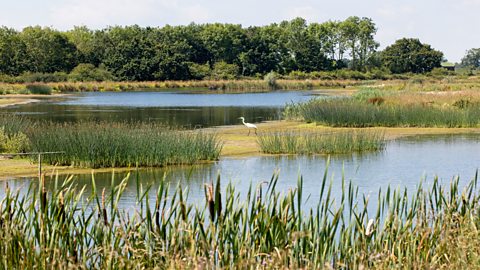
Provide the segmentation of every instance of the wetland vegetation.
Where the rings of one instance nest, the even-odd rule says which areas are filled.
[[[63,165],[86,168],[116,167],[151,167],[184,164],[193,164],[200,161],[218,160],[222,144],[214,133],[205,133],[198,131],[179,130],[158,124],[134,123],[92,122],[67,123],[63,124],[40,121],[32,121],[25,118],[7,115],[0,118],[4,127],[0,136],[0,151],[13,153],[18,152],[43,152],[58,151],[63,153],[48,155],[43,158],[44,163],[63,166]]]
[[[349,98],[318,98],[304,103],[292,104],[286,108],[285,117],[291,119],[297,119],[335,127],[373,127],[377,126],[390,127],[444,127],[448,128],[459,127],[478,127],[480,119],[480,97],[476,90],[459,92],[436,92],[432,93],[405,91],[400,92],[372,89],[366,89]]]
[[[167,183],[161,180],[157,190],[141,185],[137,178],[136,205],[134,213],[118,207],[118,202],[127,185],[127,178],[115,185],[113,179],[110,190],[103,189],[101,197],[92,178],[92,194],[86,194],[83,187],[75,185],[71,178],[55,180],[55,189],[49,192],[43,188],[43,180],[37,189],[33,184],[25,195],[8,188],[0,204],[0,243],[1,264],[3,268],[31,268],[35,267],[126,268],[240,268],[256,265],[269,268],[369,268],[373,269],[396,268],[476,268],[480,260],[480,247],[478,230],[480,197],[476,177],[461,190],[456,179],[448,186],[442,186],[436,178],[430,186],[419,185],[416,190],[386,188],[380,191],[375,199],[358,193],[358,188],[342,179],[342,196],[334,199],[326,171],[319,191],[319,199],[312,208],[306,208],[304,203],[308,196],[300,175],[296,189],[281,194],[276,188],[278,179],[275,174],[270,181],[251,187],[246,194],[239,194],[234,185],[228,184],[225,190],[221,188],[220,179],[205,186],[205,204],[192,204],[188,198],[188,190],[179,185],[172,192]],[[373,203],[377,206],[369,211],[368,205]],[[148,202],[153,196],[155,204]]]
[[[432,268],[471,269],[480,266],[479,208],[480,198],[476,175],[468,184],[460,186],[458,177],[445,186],[436,178],[428,185],[418,184],[415,190],[389,187],[378,191],[375,199],[342,178],[339,196],[332,194],[333,177],[330,182],[326,171],[323,178],[319,177],[318,201],[309,202],[311,186],[304,186],[302,177],[298,176],[296,189],[278,190],[278,174],[244,192],[231,183],[222,189],[219,176],[215,183],[201,183],[205,196],[204,204],[190,201],[189,190],[180,184],[172,189],[165,179],[155,179],[156,190],[137,176],[132,210],[121,208],[118,204],[128,185],[128,176],[118,184],[112,175],[110,188],[99,191],[93,175],[88,188],[77,185],[73,177],[56,177],[53,189],[46,189],[44,177],[24,190],[15,192],[6,184],[0,206],[0,268],[135,268],[250,268],[254,265],[266,268],[331,268],[338,269]],[[374,38],[377,28],[372,19],[353,16],[344,20],[308,24],[302,17],[260,27],[218,23],[160,27],[118,26],[97,30],[79,27],[63,32],[47,27],[27,27],[20,31],[5,27],[0,28],[0,95],[20,94],[37,95],[84,92],[154,91],[164,89],[194,89],[209,93],[235,93],[334,88],[339,92],[359,91],[348,97],[321,98],[287,105],[284,111],[285,119],[316,123],[315,127],[297,122],[292,129],[259,130],[259,136],[254,138],[227,131],[223,135],[231,140],[230,149],[248,148],[272,154],[338,154],[383,150],[386,144],[383,131],[364,127],[405,127],[478,128],[480,116],[479,49],[471,49],[454,71],[441,68],[443,53],[416,39],[401,38],[380,52]],[[121,167],[157,167],[180,164],[191,164],[218,159],[224,142],[215,132],[178,129],[156,123],[108,121],[53,122],[2,114],[0,118],[0,152],[59,151],[64,153],[44,156],[46,164],[88,168]],[[229,110],[218,114],[224,120],[232,116]]]
[[[258,142],[262,152],[270,154],[348,154],[358,152],[378,151],[383,149],[385,145],[384,133],[380,131],[356,130],[348,131],[334,131],[330,133],[326,132],[325,133],[303,132],[302,133],[289,131],[283,132],[279,132],[263,133],[258,136]]]

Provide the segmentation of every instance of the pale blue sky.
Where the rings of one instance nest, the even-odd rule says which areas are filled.
[[[329,20],[342,20],[350,16],[371,17],[379,28],[375,39],[380,42],[382,49],[401,37],[414,37],[444,52],[447,59],[455,62],[461,59],[468,48],[480,48],[480,0],[329,0],[299,0],[295,1],[277,0],[246,0],[238,1],[216,0],[20,0],[0,0],[0,24],[18,29],[31,25],[51,26],[63,30],[69,29],[76,25],[83,25],[97,29],[112,25],[125,25],[138,24],[144,26],[155,26],[187,24],[193,21],[197,23],[215,22],[243,24],[243,26],[262,25],[288,20],[298,16],[305,18],[310,22],[321,22]]]

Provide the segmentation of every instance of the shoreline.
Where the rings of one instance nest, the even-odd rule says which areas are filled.
[[[0,95],[0,108],[3,108],[11,106],[28,104],[33,103],[40,102],[43,100],[51,99],[56,98],[68,96],[72,95],[71,94],[61,93],[57,93],[49,95],[27,94],[12,94]]]
[[[202,131],[216,133],[224,144],[219,158],[245,158],[257,156],[276,156],[262,153],[254,135],[247,136],[247,129],[242,125],[236,125],[232,126],[226,126],[206,128]],[[409,128],[397,127],[393,128],[376,127],[367,129],[374,130],[384,131],[386,140],[393,140],[406,137],[420,135],[480,134],[480,128]],[[277,120],[257,124],[259,132],[293,131],[322,132],[326,133],[345,130],[350,130],[353,128],[335,128],[297,121],[293,121]],[[0,180],[5,180],[9,178],[30,177],[34,177],[38,176],[38,165],[30,162],[28,159],[0,159],[0,166],[2,170],[0,173]],[[105,172],[124,172],[134,170],[138,168],[101,168],[97,169],[87,168],[74,168],[67,166],[58,166],[44,165],[44,172],[50,174],[66,175]],[[185,166],[187,165],[173,165],[166,167]],[[138,169],[151,169],[147,167],[142,167]],[[203,162],[204,165],[209,162]],[[202,165],[202,162],[197,163]]]

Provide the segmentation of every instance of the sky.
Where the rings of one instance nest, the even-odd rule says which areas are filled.
[[[369,17],[374,21],[378,29],[375,39],[380,43],[380,50],[391,44],[396,40],[404,37],[419,38],[421,42],[429,44],[434,48],[443,52],[446,59],[452,62],[459,62],[469,48],[480,48],[480,0],[327,0],[298,0],[294,1],[278,0],[243,0],[239,1],[219,0],[14,0],[0,0],[0,25],[14,28],[20,30],[24,27],[33,25],[48,26],[61,30],[67,30],[77,26],[84,25],[92,29],[101,29],[108,26],[137,24],[143,26],[183,25],[191,23],[208,23],[215,22],[241,24],[245,27],[253,25],[260,26],[300,17],[304,18],[309,22],[322,22],[330,20],[344,20],[350,16]]]

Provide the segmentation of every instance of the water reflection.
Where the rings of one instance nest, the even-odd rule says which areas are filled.
[[[143,121],[163,123],[173,126],[180,126],[190,128],[208,127],[213,126],[239,124],[238,117],[243,116],[250,122],[257,122],[280,119],[283,108],[287,103],[303,101],[313,98],[312,93],[308,91],[296,91],[292,92],[284,91],[265,93],[228,94],[201,94],[182,91],[170,92],[103,92],[85,93],[70,97],[51,101],[13,106],[0,109],[0,113],[11,113],[23,115],[29,118],[64,122],[87,120],[120,121]]]

